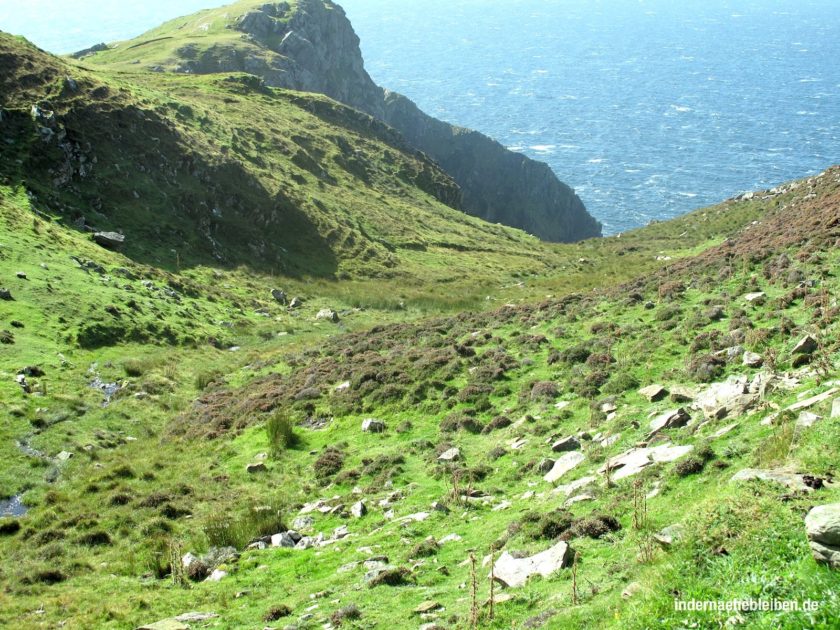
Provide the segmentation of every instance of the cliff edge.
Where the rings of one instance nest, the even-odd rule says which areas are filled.
[[[358,37],[342,8],[329,0],[299,0],[295,2],[259,3],[248,0],[216,10],[201,12],[166,24],[140,37],[89,57],[92,62],[122,64],[136,71],[138,65],[153,70],[196,74],[241,71],[260,76],[269,86],[321,93],[360,110],[396,128],[408,142],[438,162],[463,190],[461,209],[471,215],[526,230],[544,240],[559,242],[575,241],[601,235],[601,227],[570,187],[562,183],[548,166],[507,149],[481,133],[453,126],[423,113],[410,99],[377,86],[365,70]]]

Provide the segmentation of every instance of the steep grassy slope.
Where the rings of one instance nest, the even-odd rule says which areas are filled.
[[[511,151],[486,136],[431,118],[405,97],[376,86],[365,70],[358,39],[341,7],[328,0],[302,0],[274,3],[246,0],[171,21],[128,42],[122,42],[85,57],[85,62],[120,71],[146,71],[203,74],[238,71],[261,77],[270,86],[321,93],[367,113],[395,128],[410,144],[428,154],[451,175],[463,191],[463,210],[474,216],[520,228],[549,241],[568,242],[601,235],[601,225],[590,215],[572,189],[560,182],[548,166]]]
[[[351,333],[335,336],[313,313],[338,298],[315,297],[298,313],[264,300],[270,279],[199,267],[177,273],[162,272],[100,249],[71,229],[33,217],[28,197],[4,188],[2,274],[16,300],[0,302],[3,323],[16,343],[3,346],[2,395],[13,411],[4,438],[20,437],[48,458],[8,452],[7,485],[28,478],[27,516],[2,520],[0,620],[21,627],[131,627],[191,610],[211,611],[219,616],[191,627],[315,627],[331,619],[348,627],[411,627],[429,622],[441,627],[469,627],[472,607],[470,551],[477,555],[477,605],[482,627],[621,628],[719,627],[730,615],[675,613],[673,599],[753,597],[819,600],[817,612],[746,614],[745,628],[830,628],[838,615],[838,575],[812,562],[800,519],[811,505],[840,500],[836,485],[798,492],[770,483],[729,481],[741,468],[788,469],[830,481],[837,473],[840,420],[830,417],[832,395],[810,408],[823,418],[810,428],[796,427],[797,412],[776,412],[836,386],[840,170],[617,238],[561,250],[579,266],[580,286],[588,270],[603,278],[602,255],[625,260],[683,240],[681,257],[627,285],[533,303],[552,279],[539,277],[494,293],[501,301],[527,295],[530,303],[410,323],[386,323],[416,314],[410,311],[362,311],[342,316]],[[489,618],[486,553],[542,551],[560,536],[579,553],[575,583],[570,568],[506,591]],[[738,374],[771,382],[744,412],[706,421],[690,402],[648,401],[636,391],[653,382],[699,389]],[[68,334],[96,318],[106,303],[119,307],[127,327],[169,323],[177,337],[227,335],[215,345],[161,339],[159,346],[131,342],[85,349]],[[655,464],[624,480],[598,470],[638,443],[694,447],[672,463]],[[595,480],[568,494],[542,479],[553,439],[579,433],[585,460],[556,483],[565,484],[591,475]],[[310,549],[243,550],[254,537],[283,531],[293,526],[329,539],[344,525],[350,536]],[[171,558],[233,544],[239,556],[215,552],[192,570],[196,579],[214,566],[229,573],[218,582],[194,581],[172,569]],[[683,405],[693,421],[649,438],[651,416]],[[813,334],[818,346],[804,366],[790,351],[804,334]],[[13,374],[27,363],[42,367],[47,375],[27,377],[33,393],[24,395]],[[392,585],[371,586],[364,576],[382,563],[395,567]],[[652,534],[676,522],[684,526],[683,538],[664,549]],[[270,440],[265,426],[291,420],[296,441]],[[98,376],[121,387],[105,408],[102,390],[87,387]],[[385,422],[385,433],[363,433],[359,425],[370,416]],[[760,355],[765,367],[744,367],[739,346]],[[455,445],[462,459],[449,465],[437,458]],[[348,512],[362,498],[369,512],[359,519]],[[323,509],[299,515],[302,505],[320,499]],[[423,614],[412,612],[429,599],[441,606]],[[260,462],[267,471],[247,474],[246,465]],[[745,294],[765,292],[764,300],[746,301]],[[67,462],[54,459],[61,450],[75,454]],[[180,302],[166,294],[175,282]],[[124,306],[130,295],[140,310]],[[634,582],[634,596],[620,596]]]

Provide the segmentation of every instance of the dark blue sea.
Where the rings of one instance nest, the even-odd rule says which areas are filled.
[[[747,190],[770,187],[784,181],[819,172],[840,160],[840,0],[343,0],[345,8],[360,37],[367,67],[376,82],[411,97],[426,111],[444,120],[483,131],[512,149],[548,163],[562,179],[575,188],[592,214],[604,223],[606,233],[614,233],[711,204]],[[49,51],[67,52],[101,41],[129,38],[166,19],[216,4],[210,0],[149,0],[143,3],[66,0],[0,0],[0,29],[22,33]]]

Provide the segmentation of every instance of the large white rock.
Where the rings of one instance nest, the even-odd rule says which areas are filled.
[[[605,474],[608,467],[610,471],[610,480],[617,481],[636,474],[646,467],[655,463],[671,462],[683,457],[692,451],[694,447],[690,445],[673,445],[668,442],[654,447],[634,448],[610,459],[604,466],[599,469],[600,473]]]
[[[690,415],[682,408],[667,411],[659,415],[650,422],[650,437],[662,430],[672,428],[677,428],[685,426],[690,420]]]
[[[368,418],[363,421],[361,427],[363,432],[377,433],[381,433],[385,431],[386,427],[385,422],[372,418]]]
[[[781,469],[773,470],[749,469],[743,469],[737,473],[732,477],[732,481],[747,481],[755,479],[776,483],[798,491],[810,492],[814,489],[805,484],[803,475]]]
[[[576,467],[585,460],[584,454],[579,451],[572,451],[566,453],[556,460],[551,470],[542,478],[549,483],[554,483],[567,473]]]
[[[293,548],[297,545],[295,541],[288,532],[283,532],[271,536],[271,546],[276,547]]]
[[[460,459],[461,452],[459,448],[453,447],[441,454],[438,458],[439,461],[448,462],[454,461]]]
[[[832,569],[840,569],[840,503],[814,507],[805,518],[805,524],[810,546],[814,557],[817,562],[829,565]]]
[[[513,557],[510,553],[504,552],[495,563],[492,574],[496,581],[506,587],[514,588],[523,586],[531,575],[539,574],[544,577],[548,577],[554,572],[571,564],[574,553],[566,542],[560,542],[552,547],[531,557],[518,559]]]
[[[750,408],[758,399],[758,392],[750,392],[750,383],[747,377],[742,375],[730,376],[726,381],[713,384],[701,391],[695,400],[695,406],[702,410],[707,419],[720,419],[729,415],[738,415]]]

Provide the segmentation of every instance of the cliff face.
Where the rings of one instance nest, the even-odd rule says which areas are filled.
[[[461,187],[463,195],[462,210],[475,216],[523,229],[547,241],[574,241],[601,235],[601,226],[588,212],[572,189],[560,182],[548,166],[507,150],[497,142],[477,132],[453,126],[427,115],[407,98],[378,87],[365,70],[358,38],[342,8],[329,0],[298,0],[292,4],[286,2],[262,4],[240,3],[232,6],[227,30],[241,33],[243,39],[191,37],[175,51],[175,60],[158,64],[157,69],[191,73],[242,71],[261,76],[269,86],[320,93],[365,112],[397,129],[408,142],[438,162]]]

